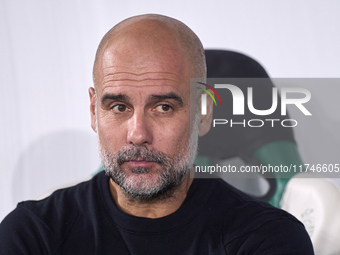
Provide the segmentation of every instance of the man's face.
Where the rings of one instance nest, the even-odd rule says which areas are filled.
[[[164,45],[160,53],[146,45],[131,45],[124,40],[106,49],[97,73],[96,82],[96,95],[97,99],[96,112],[92,118],[92,126],[98,134],[102,162],[108,174],[132,199],[144,200],[157,197],[165,194],[174,187],[179,185],[193,162],[193,156],[190,158],[190,150],[196,151],[198,131],[190,129],[190,81],[191,69],[185,54],[172,45]],[[95,96],[90,92],[92,108],[96,102]]]

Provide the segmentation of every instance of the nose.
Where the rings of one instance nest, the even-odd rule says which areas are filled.
[[[141,112],[134,112],[133,116],[130,118],[127,124],[128,125],[127,140],[128,144],[132,144],[138,146],[149,144],[151,144],[153,139],[152,130],[152,126],[150,122],[145,115],[143,111],[139,111]]]

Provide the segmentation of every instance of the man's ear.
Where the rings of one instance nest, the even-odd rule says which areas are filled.
[[[91,122],[91,126],[94,131],[97,132],[96,121],[96,93],[94,88],[92,87],[89,88],[90,106]]]
[[[207,97],[207,110],[206,115],[202,115],[201,112],[201,108],[200,111],[200,117],[199,132],[199,136],[204,136],[210,130],[213,114],[213,101],[211,97]]]

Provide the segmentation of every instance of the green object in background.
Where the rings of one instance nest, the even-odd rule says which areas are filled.
[[[268,202],[276,207],[280,207],[280,203],[283,193],[288,182],[296,173],[295,173],[293,169],[295,164],[297,171],[299,166],[303,164],[295,143],[288,141],[278,141],[276,142],[269,143],[261,147],[254,152],[254,156],[262,165],[281,166],[286,166],[291,169],[291,172],[286,173],[278,172],[273,174],[275,178],[277,186],[274,194]]]
[[[194,165],[199,166],[209,166],[210,164],[210,157],[206,156],[197,156],[194,162]]]

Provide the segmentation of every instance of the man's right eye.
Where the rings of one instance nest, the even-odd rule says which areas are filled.
[[[125,112],[127,110],[127,106],[122,104],[117,104],[116,106],[115,104],[112,108],[114,112],[119,113]]]

